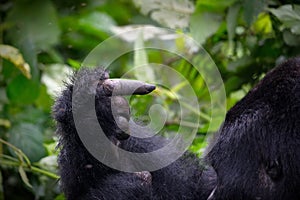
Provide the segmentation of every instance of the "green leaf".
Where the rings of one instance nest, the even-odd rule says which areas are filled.
[[[34,102],[37,98],[39,95],[40,86],[38,82],[33,80],[29,80],[20,74],[19,76],[15,77],[9,84],[6,89],[7,96],[10,101],[14,103],[21,104],[30,104]]]
[[[35,103],[37,107],[42,109],[44,111],[50,113],[51,111],[51,106],[53,105],[54,101],[51,96],[47,93],[47,89],[45,85],[43,83],[40,88],[39,96],[36,100]]]
[[[18,46],[25,44],[27,39],[34,44],[36,50],[45,50],[49,47],[58,43],[59,39],[60,31],[57,20],[56,11],[50,0],[40,1],[36,0],[29,3],[21,1],[16,1],[11,12],[9,13],[7,21],[12,22],[15,26],[9,32],[9,34],[14,41],[17,42]]]
[[[243,6],[244,10],[244,18],[247,24],[249,25],[253,24],[252,23],[256,18],[267,6],[267,0],[244,0]]]
[[[273,14],[282,22],[285,28],[289,28],[291,29],[291,33],[296,34],[300,34],[300,6],[298,5],[285,5],[275,9],[269,9],[271,12]]]
[[[228,94],[233,91],[239,88],[240,88],[240,87],[242,83],[242,79],[240,77],[236,76],[233,76],[229,78],[225,83],[226,93]]]
[[[231,92],[227,99],[227,109],[229,109],[234,106],[237,102],[243,98],[246,94],[247,93],[244,88],[239,90],[238,90],[234,92]]]
[[[81,62],[79,62],[79,61],[69,58],[67,61],[68,64],[73,68],[78,70],[78,68],[79,70],[81,66]]]
[[[231,6],[228,10],[228,12],[226,17],[227,27],[228,36],[229,44],[228,54],[231,55],[233,55],[234,48],[233,45],[234,45],[233,41],[235,34],[236,27],[237,25],[238,15],[241,7],[240,4],[235,4],[237,5]]]
[[[25,123],[35,124],[35,126],[39,126],[40,127],[44,126],[44,123],[48,121],[46,120],[49,120],[49,114],[42,111],[43,110],[38,109],[33,106],[27,106],[24,108],[19,112],[13,115],[12,119],[11,117],[12,124],[20,122]]]
[[[149,111],[149,106],[146,105],[152,105],[153,100],[153,96],[149,95],[143,96],[137,95],[133,95],[135,96],[131,96],[130,100],[131,112],[132,116],[137,117],[135,118],[140,118],[140,116],[147,115],[148,109]]]
[[[199,8],[203,10],[212,11],[223,11],[237,1],[238,0],[198,0],[197,3],[197,8]]]
[[[144,40],[143,33],[144,32],[140,31],[138,36],[135,42],[134,47],[135,51],[134,52],[134,69],[135,75],[138,80],[142,80],[148,82],[154,82],[155,78],[155,76],[153,70],[149,64],[148,61],[147,53],[144,47]]]
[[[226,17],[227,26],[228,36],[229,40],[233,40],[235,33],[235,29],[237,24],[238,14],[241,6],[238,4],[237,4],[233,6],[228,9],[228,13]]]
[[[236,71],[241,67],[247,66],[251,64],[252,62],[253,64],[254,59],[252,57],[248,56],[245,56],[229,63],[228,64],[227,69],[230,71]]]
[[[201,134],[202,133],[198,131],[198,133],[193,141],[192,145],[190,146],[189,150],[195,153],[199,153],[199,157],[200,156],[202,152],[203,153],[208,142],[208,140],[206,140],[205,135]]]
[[[101,35],[98,34],[96,39],[94,36],[83,34],[77,31],[71,31],[73,32],[68,32],[64,35],[64,39],[63,41],[65,45],[73,49],[78,49],[84,52],[87,54],[89,53],[90,49],[92,49],[99,44],[99,38],[104,37],[105,37],[106,39],[107,35],[105,32],[105,36]]]
[[[65,200],[65,196],[62,194],[58,195],[55,199],[56,200]]]
[[[41,131],[38,127],[33,124],[27,123],[22,123],[15,126],[9,131],[8,142],[21,149],[30,160],[30,161],[35,162],[39,161],[42,157],[46,156],[46,150],[44,146],[43,145],[43,135]],[[14,151],[10,149],[10,151],[14,156]]]
[[[7,18],[7,22],[14,25],[12,28],[8,29],[7,34],[8,37],[13,44],[20,49],[25,59],[29,64],[31,68],[31,74],[33,78],[37,80],[39,77],[39,70],[37,64],[37,53],[41,51],[41,50],[46,51],[51,47],[59,42],[60,31],[57,20],[56,11],[51,1],[47,0],[42,1],[34,0],[29,2],[27,1],[18,1],[14,2],[12,9],[8,14]]]
[[[144,47],[144,40],[143,33],[144,32],[140,31],[134,45],[135,45],[134,63],[134,67],[135,66],[139,67],[137,66],[147,65],[148,63],[148,59],[147,54]]]
[[[78,23],[79,29],[86,33],[88,33],[99,37],[104,39],[105,38],[111,33],[111,28],[114,26],[116,26],[116,22],[108,15],[104,13],[98,12],[93,12],[91,13],[90,13],[81,17],[78,21]]]
[[[0,127],[3,126],[1,127],[10,128],[11,126],[11,122],[9,120],[0,118]],[[0,152],[1,154],[1,149]]]
[[[283,33],[283,38],[285,43],[290,46],[299,46],[300,44],[300,35],[296,35],[292,33],[290,32],[292,31],[286,30]]]
[[[107,13],[120,24],[128,24],[133,22],[131,21],[136,9],[130,4],[130,7],[127,6],[129,5],[125,2],[115,1],[107,1],[99,7],[98,6],[97,10]],[[134,11],[134,12],[131,11],[135,10]]]
[[[14,46],[0,44],[0,56],[3,58],[8,60],[14,64],[23,74],[25,76],[29,79],[31,78],[30,69],[29,65],[25,61],[22,55],[17,48],[13,47]]]
[[[215,33],[218,29],[219,28],[222,21],[222,15],[216,14],[217,13],[203,12],[197,12],[193,15],[192,16],[190,22],[190,29],[192,37],[200,44],[203,44],[207,38]]]
[[[162,1],[152,0],[133,0],[134,4],[141,9],[141,12],[145,15],[150,15],[152,19],[165,26],[171,28],[185,28],[188,26],[189,20],[190,15],[194,12],[194,6],[191,0],[166,0]]]
[[[254,22],[253,27],[255,31],[255,32],[263,34],[269,34],[273,32],[272,26],[272,22],[270,18],[270,15],[267,13],[261,13],[260,15],[259,13],[258,19]]]
[[[294,5],[295,6],[295,10],[292,5],[284,5],[276,9],[269,9],[272,13],[273,14],[280,20],[284,22],[288,22],[296,20],[294,19],[300,20],[300,13],[296,11],[298,11],[300,10],[300,6]]]
[[[22,180],[28,187],[32,188],[32,186],[29,182],[28,178],[24,169],[22,166],[19,166],[19,170],[18,170]]]

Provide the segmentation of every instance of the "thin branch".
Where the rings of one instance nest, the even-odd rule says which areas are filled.
[[[22,166],[25,170],[30,172],[42,174],[48,177],[55,179],[59,179],[59,176],[54,173],[47,171],[43,169],[37,168],[39,167],[32,166],[28,167],[28,166],[18,162],[6,160],[4,159],[0,159],[1,163],[1,165],[11,166],[13,167],[17,167]]]

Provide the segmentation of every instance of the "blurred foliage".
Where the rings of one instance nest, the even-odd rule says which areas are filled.
[[[102,41],[122,31],[136,27],[152,25],[175,30],[178,34],[183,33],[192,37],[210,54],[217,66],[224,81],[227,97],[227,110],[240,100],[265,73],[286,58],[298,55],[300,48],[300,1],[256,0],[119,0],[112,1],[106,0],[93,1],[89,0],[76,0],[72,1],[58,0],[2,0],[0,4],[0,146],[0,199],[65,199],[59,191],[56,159],[57,153],[55,148],[57,141],[54,133],[55,126],[51,118],[51,106],[62,85],[62,80],[65,80],[73,69],[78,69],[88,53]],[[173,54],[157,50],[140,50],[120,56],[110,67],[112,77],[119,77],[134,67],[142,64],[148,66],[145,71],[134,71],[130,78],[154,81],[156,73],[149,63],[158,63],[170,66],[185,77],[194,89],[200,104],[200,110],[195,111],[200,120],[198,133],[190,149],[200,155],[207,144],[205,136],[209,134],[208,130],[217,130],[222,120],[215,124],[209,129],[211,113],[210,95],[204,80],[199,72],[186,60]],[[163,130],[172,132],[179,128],[180,116],[177,109],[177,95],[184,82],[167,89],[160,86],[152,95],[130,99],[134,116],[147,120],[148,106],[155,102],[163,106],[167,113],[167,119]],[[146,35],[125,35],[122,46],[107,47],[107,51],[104,57],[114,50],[133,42],[136,47],[140,48],[147,43]],[[184,48],[185,42],[178,37],[171,41],[193,60],[204,65],[199,56],[199,49]],[[146,33],[152,37],[167,36],[162,33]],[[185,126],[198,127],[198,125],[185,123]],[[187,106],[183,109],[193,109]]]

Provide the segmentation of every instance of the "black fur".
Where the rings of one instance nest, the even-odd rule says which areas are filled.
[[[187,153],[175,162],[165,168],[151,172],[151,182],[146,181],[137,174],[121,172],[110,168],[98,161],[88,153],[80,141],[75,128],[71,111],[72,93],[72,83],[68,85],[54,106],[54,116],[57,122],[61,152],[59,156],[59,164],[61,171],[61,185],[68,199],[184,199],[237,200],[241,199],[252,200],[271,200],[275,199],[282,200],[293,200],[300,199],[300,138],[300,58],[288,60],[267,74],[264,79],[227,113],[225,121],[204,160],[207,166],[203,167],[194,155]],[[110,97],[105,97],[96,94],[96,111],[99,123],[104,126],[104,132],[111,141],[117,141],[120,147],[133,152],[148,152],[159,148],[164,145],[165,139],[158,137],[143,140],[132,137],[126,140],[118,141],[117,135],[120,131],[113,119],[110,109]],[[100,69],[96,70],[82,70],[81,81],[82,87],[87,92],[89,86],[84,84],[88,80],[95,80],[99,84],[97,93],[101,93],[101,81],[108,78],[108,74]],[[83,122],[89,124],[89,117]]]
[[[220,130],[220,135],[212,149],[208,154],[207,158],[217,173],[218,180],[218,184],[212,199],[244,199],[255,200],[259,199],[266,200],[293,200],[300,199],[300,93],[300,58],[295,58],[285,62],[268,73],[260,83],[255,87],[239,102],[228,112],[223,126]]]
[[[104,79],[108,79],[108,73],[99,68],[95,70],[87,69],[82,69],[77,75],[78,91],[73,91],[74,77],[72,83],[67,85],[61,96],[57,99],[53,109],[54,117],[57,122],[57,133],[59,136],[59,146],[61,150],[58,161],[60,169],[61,181],[61,188],[69,200],[84,199],[92,200],[101,199],[117,200],[124,199],[132,200],[137,199],[206,199],[216,184],[215,173],[212,169],[204,169],[200,164],[200,160],[191,154],[187,153],[175,162],[165,168],[149,173],[151,181],[145,180],[135,173],[125,173],[108,167],[97,160],[87,151],[80,140],[75,127],[72,112],[72,95],[86,95],[94,92],[88,89],[94,83],[98,84],[95,96],[95,104],[98,120],[108,138],[119,147],[132,152],[150,152],[160,148],[167,142],[166,139],[157,136],[146,139],[142,139],[131,137],[126,140],[118,140],[116,133],[120,131],[113,118],[111,111],[111,97],[103,96],[101,85]],[[86,124],[87,135],[94,125],[90,123],[90,117],[88,113],[83,118],[82,123]],[[83,98],[82,102],[76,102],[76,109],[84,108],[85,103]],[[139,132],[139,127],[133,127],[131,131]],[[159,160],[164,158],[160,156]]]

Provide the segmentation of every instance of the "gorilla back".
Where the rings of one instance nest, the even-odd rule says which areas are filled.
[[[293,200],[300,199],[300,93],[300,58],[295,58],[285,62],[268,73],[260,83],[255,87],[239,102],[228,112],[223,126],[220,130],[220,135],[206,158],[215,170],[217,174],[218,183],[210,199],[251,199],[255,200],[259,199],[268,200]]]

